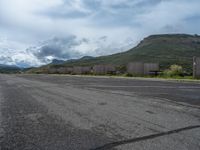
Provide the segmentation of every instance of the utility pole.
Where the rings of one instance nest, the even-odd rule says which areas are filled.
[[[200,78],[200,57],[193,57],[193,77],[196,78]]]

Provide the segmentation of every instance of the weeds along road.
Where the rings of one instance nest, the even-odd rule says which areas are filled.
[[[132,150],[200,150],[200,84],[192,83],[181,83],[173,82],[127,79],[101,78],[42,75],[0,75],[0,145],[2,150],[93,150],[97,149]]]

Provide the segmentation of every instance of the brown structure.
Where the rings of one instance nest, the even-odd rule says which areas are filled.
[[[65,71],[66,71],[66,74],[72,74],[73,72],[73,68],[71,67],[67,67]]]
[[[104,66],[105,70],[105,74],[115,74],[116,72],[116,67],[113,65],[106,65]]]
[[[60,74],[71,74],[73,70],[73,68],[67,67],[61,67],[57,69],[57,72]]]
[[[127,73],[135,75],[143,75],[144,73],[144,63],[140,62],[132,62],[128,64],[127,67]]]
[[[153,73],[154,74],[159,71],[159,64],[157,63],[148,63],[136,62],[132,62],[128,64],[127,67],[127,73],[134,75],[149,75]]]
[[[193,60],[193,77],[196,78],[200,78],[200,57],[194,57]]]
[[[73,67],[73,74],[78,74],[76,75],[81,74],[89,74],[91,71],[91,67],[87,67],[75,66],[77,67]]]
[[[157,63],[145,63],[144,66],[144,75],[148,75],[153,74],[155,75],[157,71],[158,73],[159,69],[159,64]]]
[[[96,65],[94,66],[93,67],[93,73],[96,74],[105,74],[105,72],[104,65]]]
[[[73,74],[82,74],[82,68],[80,66],[77,66],[73,67]]]
[[[86,67],[82,67],[82,74],[90,74],[92,69],[92,67],[84,66]]]
[[[50,74],[54,74],[58,73],[58,72],[56,68],[49,68],[49,72]]]
[[[93,73],[99,75],[110,74],[114,74],[116,71],[116,67],[113,65],[95,65],[93,68]]]
[[[64,67],[60,67],[62,68],[58,68],[57,71],[59,74],[65,74],[66,70],[66,68]]]

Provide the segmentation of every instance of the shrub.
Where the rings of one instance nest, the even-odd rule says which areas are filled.
[[[126,72],[126,66],[122,65],[121,66],[117,66],[116,68],[117,72],[117,74],[125,74]]]
[[[163,73],[164,76],[172,77],[177,76],[182,76],[184,72],[183,73],[183,69],[182,66],[176,65],[171,65],[169,69],[165,70]]]
[[[133,74],[127,73],[126,72],[125,77],[133,77]]]

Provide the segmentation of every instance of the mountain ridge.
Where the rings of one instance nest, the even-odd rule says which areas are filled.
[[[17,73],[22,69],[20,68],[19,67],[14,65],[10,65],[0,64],[0,73]]]
[[[155,35],[152,35],[145,38],[135,47],[127,51],[119,53],[106,56],[94,57],[96,58],[88,59],[80,59],[73,61],[67,61],[64,63],[60,65],[47,65],[40,68],[50,67],[75,66],[91,66],[101,64],[111,64],[115,65],[124,66],[130,62],[155,62],[160,64],[162,70],[167,69],[170,65],[175,64],[181,65],[186,71],[191,73],[192,71],[192,61],[194,56],[199,56],[200,58],[200,37],[199,35],[177,34],[159,34]]]

